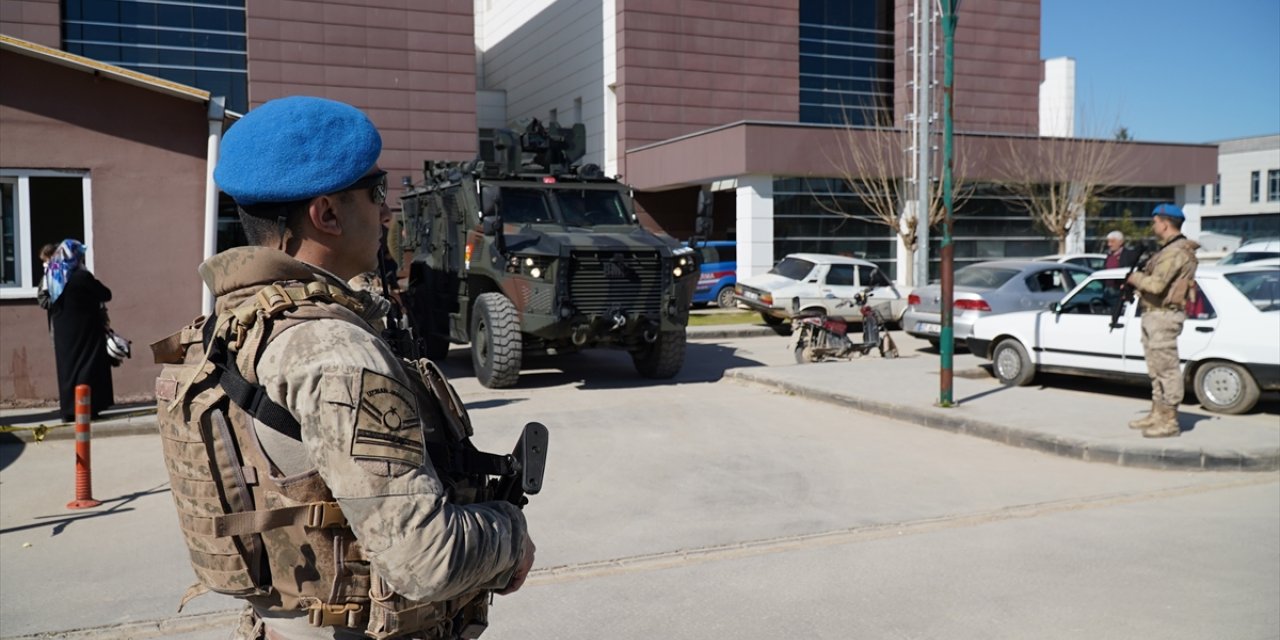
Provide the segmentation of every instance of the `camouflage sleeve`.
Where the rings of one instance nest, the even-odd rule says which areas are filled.
[[[1174,280],[1185,270],[1189,262],[1194,258],[1194,254],[1172,247],[1167,247],[1154,257],[1148,267],[1147,272],[1134,272],[1133,285],[1140,291],[1155,295],[1163,294]]]
[[[423,449],[423,429],[435,428],[418,422],[416,401],[393,354],[378,339],[345,320],[313,320],[288,329],[269,344],[260,361],[257,374],[271,398],[288,406],[302,426],[303,444],[310,461],[320,473],[344,511],[374,568],[398,593],[418,601],[442,601],[479,588],[500,588],[506,585],[520,560],[525,527],[522,511],[503,501],[458,506],[445,500],[442,485]]]

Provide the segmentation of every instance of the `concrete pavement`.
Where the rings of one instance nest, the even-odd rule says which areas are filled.
[[[874,358],[815,364],[730,369],[725,375],[740,382],[764,385],[783,392],[824,401],[918,425],[969,435],[1077,459],[1145,468],[1264,471],[1280,469],[1280,417],[1274,397],[1246,416],[1229,416],[1207,412],[1195,404],[1184,404],[1180,410],[1181,438],[1147,439],[1125,426],[1127,422],[1150,407],[1142,387],[1115,387],[1115,393],[1098,393],[1100,383],[1061,376],[1042,376],[1035,385],[1019,388],[1003,387],[978,365],[985,362],[963,352],[955,357],[953,397],[958,407],[937,408],[939,360],[935,352],[923,351],[924,343],[894,331],[904,357],[893,360]],[[19,429],[0,438],[34,440],[33,426],[50,425],[45,437],[52,439],[73,438],[73,429],[57,420],[57,412],[49,409],[0,410],[0,423]],[[95,437],[154,432],[156,422],[145,406],[137,405],[111,409],[92,426]],[[757,336],[764,339],[783,340],[772,328],[757,324],[690,327],[690,340],[702,341]]]

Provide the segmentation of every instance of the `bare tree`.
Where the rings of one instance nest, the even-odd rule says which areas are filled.
[[[841,216],[867,220],[891,228],[901,240],[904,247],[913,255],[917,249],[917,232],[918,216],[907,209],[906,204],[917,200],[916,188],[908,182],[913,170],[911,154],[907,151],[913,142],[908,131],[893,128],[885,117],[871,127],[852,126],[847,120],[844,127],[836,130],[838,138],[834,154],[828,154],[828,159],[835,169],[837,178],[856,194],[871,213],[871,217],[855,215],[836,198],[816,198],[822,210]],[[935,169],[928,202],[930,228],[937,227],[945,216],[940,169]],[[953,209],[958,209],[971,191],[958,176],[953,176]],[[907,283],[914,283],[913,260],[907,260],[902,280]],[[954,167],[963,166],[957,157]]]
[[[1123,158],[1124,142],[1113,137],[1096,139],[1032,138],[1010,138],[999,170],[1002,175],[1001,183],[1011,192],[1013,205],[1027,212],[1037,225],[1051,238],[1057,240],[1059,252],[1066,252],[1069,235],[1076,225],[1084,225],[1089,203],[1095,200],[1104,189],[1123,183],[1126,173]]]

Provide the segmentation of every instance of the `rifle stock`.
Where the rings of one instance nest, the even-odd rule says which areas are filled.
[[[507,501],[521,507],[528,502],[526,495],[536,495],[541,489],[545,466],[549,435],[547,428],[539,422],[531,422],[526,424],[511,456],[513,462],[510,474],[500,477],[495,484],[494,498]]]

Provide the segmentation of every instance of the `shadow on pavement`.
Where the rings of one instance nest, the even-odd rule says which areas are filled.
[[[0,471],[2,471],[15,462],[22,454],[27,444],[19,437],[11,433],[0,433]]]
[[[603,390],[659,386],[677,383],[715,382],[723,378],[726,370],[733,368],[764,366],[761,362],[737,356],[735,349],[714,343],[688,342],[682,369],[672,380],[658,380],[643,378],[637,373],[629,353],[616,349],[590,349],[567,355],[531,357],[526,359],[514,389],[534,389],[573,385],[584,390]],[[454,379],[474,377],[469,350],[453,349],[445,360],[437,362],[448,377]]]
[[[166,482],[151,489],[127,494],[113,498],[99,500],[106,510],[84,511],[74,514],[62,515],[38,516],[34,518],[43,521],[4,529],[0,529],[0,534],[46,527],[52,527],[51,535],[55,536],[61,534],[70,525],[79,521],[134,511],[134,509],[125,505],[147,496],[170,492]]]

